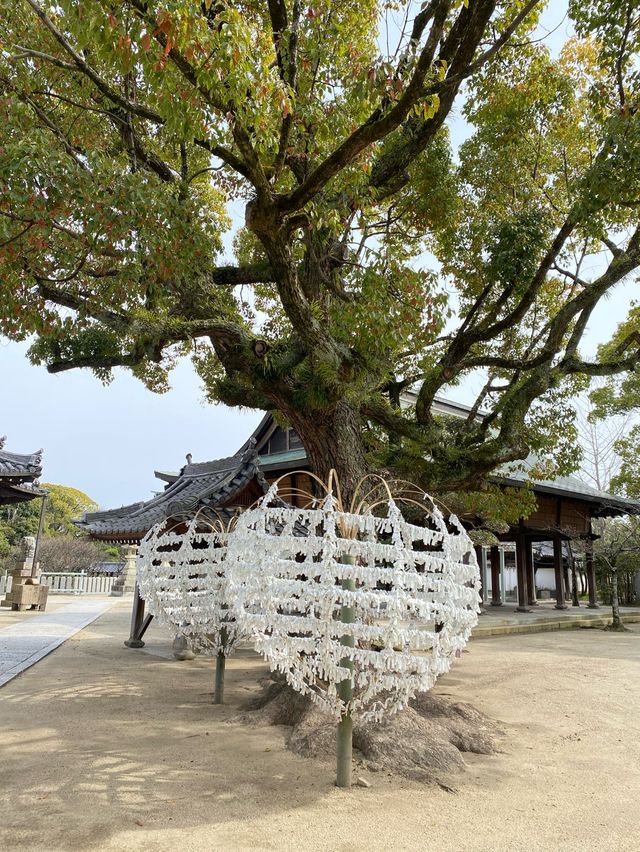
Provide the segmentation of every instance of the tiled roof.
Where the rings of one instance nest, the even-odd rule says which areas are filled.
[[[38,488],[38,480],[42,472],[42,450],[29,454],[17,454],[4,450],[5,439],[0,437],[0,504],[5,504],[22,502],[43,496],[45,492]]]
[[[256,477],[264,491],[266,484],[260,470],[257,454],[253,446],[245,453],[209,462],[185,465],[175,480],[163,491],[152,499],[106,511],[86,513],[81,520],[75,522],[80,529],[96,537],[135,540],[143,536],[155,524],[173,517],[190,517],[201,507],[211,506],[217,509],[227,503]]]
[[[156,470],[154,472],[154,476],[162,481],[168,483],[172,483],[176,481],[180,474],[179,472],[162,471]]]
[[[5,477],[31,479],[38,478],[42,472],[42,450],[29,454],[18,454],[9,452],[4,449],[4,437],[0,441],[0,477]]]
[[[623,513],[640,514],[640,502],[611,494],[597,489],[584,482],[574,475],[569,475],[550,480],[530,480],[534,491],[558,496],[571,497],[586,502],[597,504],[600,508],[595,514],[603,516]],[[517,465],[507,465],[497,471],[495,478],[503,484],[521,487],[530,479],[530,473],[536,462],[535,457],[531,456]]]

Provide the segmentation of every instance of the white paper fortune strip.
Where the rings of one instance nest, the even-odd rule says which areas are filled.
[[[149,612],[179,635],[187,637],[192,647],[213,654],[223,651],[226,656],[230,654],[241,637],[228,607],[228,584],[225,574],[225,559],[227,551],[228,533],[198,530],[198,522],[193,520],[184,532],[166,531],[166,522],[151,529],[140,543],[137,559],[137,578],[141,594]]]
[[[468,640],[479,611],[479,569],[471,540],[455,516],[446,521],[437,508],[428,510],[424,528],[406,522],[393,499],[385,503],[383,517],[338,511],[331,493],[317,509],[282,507],[275,483],[257,506],[241,515],[229,540],[226,568],[236,617],[254,638],[256,647],[275,670],[283,672],[290,685],[337,718],[347,712],[364,720],[379,720],[385,712],[400,711],[417,692],[428,690],[451,665]],[[348,677],[352,681],[353,695],[347,706],[338,695],[337,685]],[[340,621],[343,606],[354,607],[354,622],[346,625]],[[340,644],[344,636],[353,637],[353,649]],[[353,580],[354,591],[343,589],[342,580]],[[341,661],[348,657],[353,663],[353,675]]]

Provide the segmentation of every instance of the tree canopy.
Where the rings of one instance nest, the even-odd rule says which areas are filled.
[[[0,0],[0,112],[0,330],[15,339],[36,335],[30,358],[56,372],[84,366],[107,382],[113,367],[127,367],[154,390],[163,390],[174,359],[189,354],[211,400],[280,412],[296,428],[318,473],[335,466],[348,488],[370,465],[408,474],[436,493],[464,489],[471,504],[497,466],[537,453],[543,473],[567,471],[576,464],[575,427],[569,399],[593,377],[634,371],[640,357],[637,314],[632,311],[609,346],[593,357],[581,349],[583,335],[599,304],[640,266],[640,80],[637,61],[640,13],[634,0],[571,0],[568,10],[575,33],[556,57],[535,28],[546,3],[537,0],[433,0],[427,3],[368,0],[130,0],[114,5],[95,0]],[[437,417],[432,402],[474,372],[485,382],[466,420]],[[245,223],[234,230],[235,265],[222,264],[224,240],[243,207]],[[452,144],[452,120],[462,113],[470,134],[460,146]],[[409,389],[411,406],[400,407],[400,395]]]
[[[44,534],[49,537],[68,537],[77,536],[78,531],[72,522],[86,511],[96,510],[98,506],[90,497],[80,490],[67,486],[45,483],[41,486],[47,493],[47,502],[44,521]],[[36,536],[38,531],[42,503],[39,499],[0,507],[0,559],[6,557],[13,546],[18,545],[24,536]]]
[[[97,510],[98,506],[90,497],[80,490],[67,486],[45,483],[41,486],[47,493],[47,502],[44,521],[44,533],[51,536],[75,535],[79,532],[72,522],[85,512]],[[31,500],[31,501],[5,506],[0,509],[2,524],[11,544],[17,544],[25,535],[37,535],[41,508],[41,500]]]

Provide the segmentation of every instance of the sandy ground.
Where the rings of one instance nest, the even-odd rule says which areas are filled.
[[[127,650],[121,642],[128,632],[129,604],[123,601],[48,657],[0,690],[0,850],[245,850],[448,850],[581,850],[640,850],[640,625],[623,635],[581,630],[474,640],[452,673],[439,681],[438,692],[469,701],[500,722],[505,732],[500,755],[468,758],[468,771],[456,779],[453,794],[388,775],[361,772],[373,786],[345,791],[333,787],[334,767],[295,756],[284,749],[285,729],[243,726],[229,721],[266,667],[248,650],[228,663],[226,707],[211,705],[212,663],[205,660],[183,663],[171,659],[165,634],[152,628],[145,651]]]

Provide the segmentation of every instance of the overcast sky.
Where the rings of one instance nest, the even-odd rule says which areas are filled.
[[[25,356],[27,346],[0,338],[0,435],[8,435],[6,448],[15,452],[31,452],[44,447],[44,481],[70,485],[85,491],[104,508],[117,506],[149,497],[163,486],[153,475],[154,469],[177,470],[184,462],[185,454],[191,452],[195,461],[202,461],[235,453],[261,419],[262,413],[204,405],[198,380],[188,361],[181,363],[172,374],[172,390],[163,395],[153,394],[124,370],[115,370],[113,383],[105,388],[89,371],[75,371],[52,376],[42,367],[31,367]],[[585,355],[593,354],[598,343],[606,340],[626,313],[632,291],[632,284],[622,287],[594,313],[583,347]],[[552,14],[544,17],[550,28],[561,22],[565,3],[552,1]],[[471,381],[453,391],[450,397],[468,403],[475,383]],[[564,24],[554,34],[553,41],[560,44],[567,37]]]

